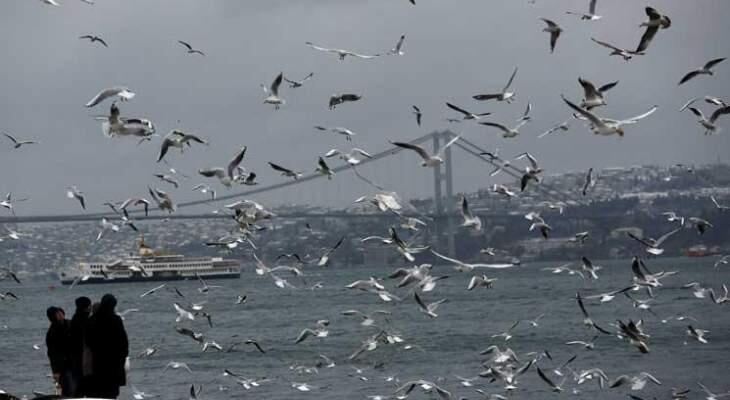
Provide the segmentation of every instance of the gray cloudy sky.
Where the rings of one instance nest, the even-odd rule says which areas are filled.
[[[41,141],[42,145],[13,151],[8,141],[0,147],[0,191],[32,199],[17,206],[18,214],[71,213],[80,209],[64,196],[66,186],[74,184],[86,193],[92,210],[102,210],[101,202],[145,194],[147,184],[169,190],[178,202],[202,197],[189,189],[203,180],[194,174],[199,167],[223,165],[242,144],[250,147],[243,165],[259,174],[263,185],[284,180],[265,165],[270,160],[307,172],[316,168],[316,157],[332,147],[348,148],[344,140],[312,130],[313,125],[343,125],[359,133],[354,144],[373,152],[387,149],[388,140],[408,140],[449,125],[443,119],[452,115],[443,104],[450,101],[474,111],[492,111],[491,121],[512,122],[522,113],[528,99],[533,103],[533,120],[517,139],[503,139],[494,131],[475,124],[451,125],[471,140],[488,148],[500,147],[505,156],[528,150],[538,157],[548,172],[638,164],[701,163],[727,159],[730,131],[706,138],[690,113],[676,112],[688,97],[705,95],[730,96],[730,61],[716,67],[717,77],[701,77],[677,88],[680,76],[710,59],[730,55],[728,44],[730,0],[599,0],[600,22],[586,23],[565,14],[566,10],[586,10],[588,0],[537,0],[533,6],[525,0],[419,0],[415,8],[405,0],[154,0],[98,0],[93,7],[76,0],[61,0],[62,7],[50,7],[37,0],[5,0],[0,2],[0,49],[0,130]],[[90,111],[81,106],[99,90],[112,85],[128,85],[138,96],[121,106],[123,115],[151,118],[162,135],[176,127],[208,137],[210,147],[196,146],[182,154],[171,152],[167,158],[179,170],[193,176],[176,192],[150,175],[166,168],[155,163],[160,141],[136,146],[136,140],[104,137],[92,115],[108,112],[108,101]],[[579,75],[600,84],[619,79],[600,115],[617,118],[637,115],[656,103],[660,108],[653,116],[628,128],[626,137],[596,137],[577,122],[566,135],[535,139],[539,133],[570,115],[559,95],[580,100]],[[430,171],[413,167],[419,163],[414,154],[403,154],[378,166],[363,168],[363,172],[407,197],[428,195],[432,178]],[[370,190],[345,173],[330,182],[319,182],[258,199],[272,203],[301,202],[341,205]],[[635,47],[642,33],[643,7],[650,4],[672,18],[672,28],[658,33],[647,55],[626,63],[589,41],[591,36],[625,47]],[[269,83],[279,71],[299,79],[311,71],[316,75],[304,88],[281,91],[288,103],[278,112],[264,105],[259,83]],[[389,50],[401,34],[406,34],[405,56],[338,62],[335,56],[317,52],[304,45],[305,41],[367,53]],[[457,190],[463,191],[494,184],[483,166],[456,154]],[[513,85],[519,100],[511,105],[475,102],[470,95],[501,88],[515,65],[521,69]],[[540,16],[556,20],[565,30],[552,56]],[[337,92],[363,93],[363,101],[327,111],[328,96]],[[175,41],[184,40],[205,51],[208,57],[189,56]],[[101,35],[109,44],[109,49],[77,39],[86,33]],[[418,104],[425,113],[423,128],[416,127],[409,105]],[[730,117],[721,123],[730,127]]]

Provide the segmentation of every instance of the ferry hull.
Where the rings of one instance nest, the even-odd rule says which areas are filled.
[[[102,277],[92,277],[84,281],[79,281],[76,285],[91,284],[106,284],[132,282],[163,281],[172,281],[198,279],[195,276],[175,274],[176,275],[159,275],[149,276],[135,275],[128,277],[115,277],[110,279],[106,279]],[[200,275],[204,280],[217,279],[240,279],[240,272],[236,273],[227,272],[225,273],[220,273],[202,274]],[[61,283],[64,285],[69,285],[73,283],[74,279],[61,278]]]

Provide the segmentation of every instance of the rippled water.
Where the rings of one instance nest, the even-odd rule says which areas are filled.
[[[47,284],[2,285],[20,296],[20,301],[0,301],[0,342],[0,388],[17,394],[52,390],[44,342],[47,325],[45,310],[48,305],[59,305],[72,314],[74,297],[85,295],[97,300],[107,291],[118,296],[118,309],[139,308],[140,312],[127,314],[125,322],[133,358],[128,387],[123,388],[120,398],[130,398],[132,384],[142,391],[169,399],[187,398],[190,384],[203,384],[202,399],[251,397],[273,399],[309,398],[340,399],[393,394],[395,384],[384,379],[393,375],[403,382],[417,377],[437,381],[456,397],[481,398],[474,388],[481,388],[490,393],[504,393],[503,383],[478,379],[471,388],[461,386],[453,374],[470,377],[482,372],[480,351],[492,344],[512,347],[523,360],[530,359],[524,353],[548,350],[559,363],[578,353],[573,369],[601,368],[611,377],[648,371],[664,383],[661,387],[651,386],[635,394],[645,398],[667,398],[671,387],[688,386],[699,399],[697,380],[719,393],[729,390],[730,304],[714,305],[707,299],[696,299],[682,285],[695,280],[718,290],[730,275],[730,268],[714,270],[709,259],[660,259],[648,261],[650,270],[679,270],[679,274],[665,280],[666,287],[657,292],[653,308],[662,319],[680,314],[696,317],[695,326],[709,330],[709,344],[701,344],[685,336],[686,323],[673,320],[665,324],[647,312],[635,309],[623,295],[605,305],[586,300],[589,314],[606,329],[615,319],[644,318],[651,353],[645,355],[613,336],[600,336],[593,352],[565,345],[566,340],[591,339],[593,332],[584,327],[574,296],[577,289],[586,295],[625,287],[631,280],[630,260],[595,263],[605,266],[597,282],[584,284],[579,278],[552,274],[540,268],[553,265],[535,263],[510,270],[486,272],[499,278],[493,289],[465,290],[470,275],[457,272],[448,267],[434,267],[434,275],[449,275],[433,292],[421,294],[426,301],[448,298],[438,311],[439,317],[433,320],[418,311],[409,289],[395,290],[405,301],[388,305],[372,294],[346,290],[343,286],[357,279],[386,275],[390,270],[384,267],[307,269],[307,285],[322,281],[323,289],[281,290],[268,278],[256,276],[248,267],[240,279],[210,282],[224,286],[205,295],[197,292],[198,282],[170,282],[167,286],[177,286],[191,302],[207,301],[206,308],[213,316],[214,327],[209,329],[203,317],[181,325],[190,327],[225,347],[238,338],[255,338],[268,351],[264,355],[245,345],[232,352],[201,352],[199,344],[175,332],[175,313],[171,304],[179,299],[167,290],[141,299],[138,295],[159,283],[108,284],[49,288]],[[382,308],[393,313],[383,325],[400,334],[415,349],[405,350],[403,345],[382,345],[352,362],[346,359],[377,328],[360,326],[356,318],[342,316],[339,312],[352,307],[366,312]],[[555,396],[532,369],[521,377],[512,398],[543,399]],[[627,387],[599,390],[594,384],[577,387],[571,379],[564,386],[569,397],[574,386],[580,391],[577,398],[612,399],[626,397]],[[330,336],[293,343],[302,328],[313,327],[317,319],[330,319]],[[247,391],[222,374],[224,367],[252,378],[266,377],[271,380]],[[314,374],[297,374],[290,365],[314,366],[320,353],[335,359],[337,366]],[[516,319],[531,319],[545,312],[537,328],[520,323],[509,342],[490,336],[507,329]],[[188,363],[194,374],[181,370],[162,370],[170,360]],[[142,349],[159,344],[159,352],[149,359],[134,358]],[[305,394],[291,387],[291,382],[306,382],[317,388]],[[234,304],[238,293],[249,296],[247,304]],[[436,396],[414,391],[410,398],[432,398]],[[305,287],[300,278],[290,278],[291,283]],[[539,363],[546,370],[552,370],[549,360]],[[41,344],[41,350],[33,350],[33,344]],[[363,369],[360,377],[353,367]],[[643,300],[645,292],[634,294]]]

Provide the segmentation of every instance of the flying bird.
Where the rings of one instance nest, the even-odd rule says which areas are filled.
[[[279,97],[279,87],[282,81],[283,77],[283,73],[281,71],[275,78],[268,89],[264,84],[260,85],[266,94],[271,93],[264,100],[264,104],[272,104],[277,111],[281,105],[285,104],[285,100]]]
[[[671,21],[669,17],[661,14],[655,9],[651,7],[646,7],[645,11],[650,20],[642,23],[640,27],[646,26],[646,29],[635,52],[638,53],[643,53],[648,49],[649,45],[660,28],[665,29],[669,28],[671,24]]]
[[[365,55],[357,53],[352,51],[341,49],[333,49],[321,47],[316,45],[311,42],[305,42],[306,45],[314,49],[319,51],[333,53],[338,55],[340,61],[343,61],[348,56],[361,59],[372,59],[376,58],[380,56],[379,54],[371,55]]]
[[[110,88],[104,89],[94,96],[90,101],[85,104],[85,107],[90,108],[95,106],[107,99],[115,96],[119,97],[121,101],[126,101],[130,100],[135,97],[135,93],[131,91],[126,87],[120,86],[116,86]]]
[[[204,52],[201,51],[197,49],[195,49],[188,43],[184,41],[178,40],[178,43],[182,45],[186,48],[187,48],[187,53],[190,54],[198,54],[202,56],[205,56]]]
[[[424,167],[436,167],[444,162],[442,156],[445,150],[461,138],[459,136],[455,136],[438,150],[435,154],[431,155],[421,146],[409,143],[401,142],[392,142],[390,143],[398,147],[415,151],[423,160],[421,164]]]
[[[516,66],[506,85],[500,93],[492,94],[482,94],[474,95],[473,97],[475,100],[482,101],[492,100],[503,101],[510,103],[515,99],[515,93],[508,91],[513,82],[518,70]]]
[[[330,97],[328,105],[329,109],[332,110],[336,109],[336,106],[342,104],[346,102],[352,102],[359,101],[363,96],[356,94],[335,94]]]
[[[101,43],[104,47],[108,47],[107,43],[100,37],[95,35],[84,35],[79,37],[79,39],[86,39],[90,41],[92,43],[97,42]]]
[[[79,191],[77,187],[75,186],[69,186],[67,192],[67,197],[71,199],[75,199],[78,200],[83,209],[85,210],[85,197],[83,192]]]
[[[281,172],[282,176],[294,178],[292,179],[296,180],[303,175],[301,172],[296,172],[292,170],[271,162],[268,162],[269,166],[273,169],[277,171]]]
[[[526,124],[529,120],[523,120],[518,123],[514,128],[509,128],[504,125],[498,123],[490,122],[479,122],[479,124],[496,128],[502,131],[502,138],[513,138],[519,135],[519,129]]]
[[[616,86],[619,82],[617,81],[606,84],[598,88],[596,88],[594,84],[587,80],[579,77],[578,80],[584,91],[584,97],[580,104],[580,107],[590,110],[596,107],[603,106],[607,104],[604,98],[604,93]]]
[[[169,134],[164,137],[161,146],[157,161],[158,162],[162,161],[170,147],[174,147],[179,148],[182,154],[185,145],[191,146],[191,142],[195,142],[208,145],[207,141],[193,134],[187,134],[179,130],[172,130]]]
[[[591,40],[598,44],[611,50],[610,56],[616,55],[621,56],[625,61],[629,61],[636,55],[641,55],[644,53],[639,53],[629,50],[620,48],[608,43],[604,41],[600,41],[592,37]]]
[[[416,116],[416,120],[417,124],[420,128],[421,125],[422,115],[420,108],[414,105],[412,105],[412,109],[413,109],[412,113]]]
[[[718,58],[709,61],[703,66],[699,68],[688,73],[680,80],[679,85],[681,85],[694,78],[700,75],[708,75],[713,76],[714,74],[712,68],[725,60],[727,58]]]
[[[715,123],[719,117],[726,114],[730,114],[730,106],[725,106],[715,110],[709,119],[706,118],[702,111],[697,108],[693,107],[688,107],[689,110],[699,118],[697,121],[705,130],[704,134],[709,135],[717,132],[719,128]]]
[[[542,31],[550,33],[550,47],[551,53],[553,53],[558,39],[563,30],[559,25],[551,20],[544,18],[539,18],[548,25]]]
[[[571,102],[564,97],[562,97],[566,104],[591,123],[591,129],[595,135],[605,135],[607,136],[617,134],[622,137],[624,133],[623,125],[632,124],[636,123],[640,120],[649,116],[657,110],[658,106],[653,106],[650,110],[640,115],[624,120],[616,120],[604,118],[600,118],[591,112],[580,107]]]
[[[313,71],[306,76],[302,79],[298,81],[291,80],[285,77],[283,78],[286,82],[290,84],[290,88],[298,88],[302,86],[303,86],[304,82],[305,82],[313,77]]]
[[[393,49],[390,50],[385,54],[390,55],[397,55],[401,56],[405,54],[404,53],[401,49],[405,39],[405,35],[401,35],[401,36]]]
[[[490,112],[477,114],[472,113],[452,104],[447,102],[446,104],[449,108],[462,114],[463,114],[463,120],[476,120],[480,119],[481,116],[487,116],[491,114]]]
[[[588,13],[576,12],[569,11],[565,13],[571,15],[576,15],[581,17],[581,20],[594,21],[598,20],[602,18],[602,16],[596,14],[596,10],[597,0],[589,0],[589,8]]]
[[[38,142],[37,141],[29,140],[20,140],[11,135],[7,133],[3,133],[3,135],[13,142],[14,149],[19,149],[21,146],[31,144],[38,144]]]

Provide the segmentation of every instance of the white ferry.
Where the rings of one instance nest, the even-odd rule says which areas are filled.
[[[157,252],[145,244],[142,238],[139,243],[138,255],[129,257],[111,262],[80,262],[76,267],[60,273],[61,283],[65,285],[74,284],[131,282],[136,281],[160,281],[194,279],[200,277],[206,279],[240,278],[240,261],[218,257],[195,257]]]

